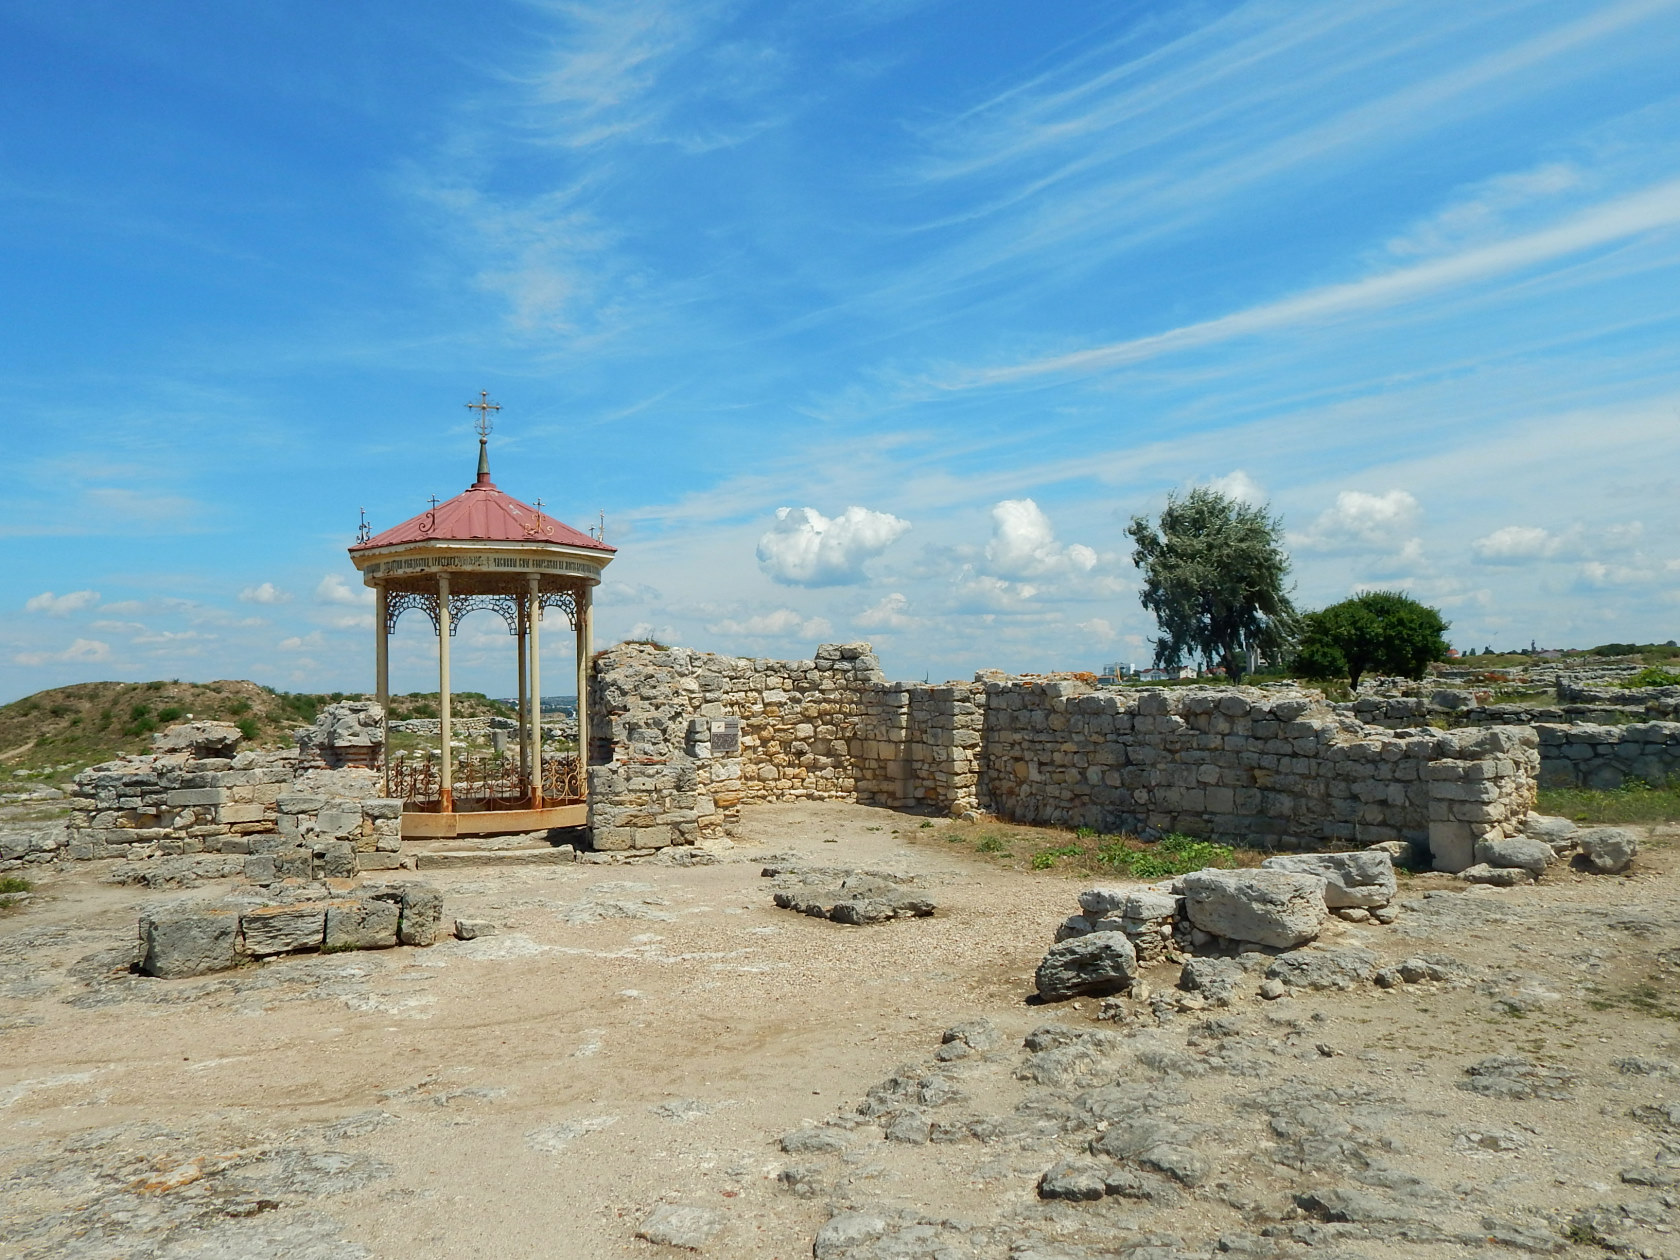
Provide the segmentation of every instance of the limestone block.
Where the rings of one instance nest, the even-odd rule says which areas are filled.
[[[362,820],[362,811],[358,803],[334,802],[319,812],[316,823],[320,835],[336,838],[344,838],[360,831]]]
[[[142,954],[141,969],[147,974],[164,978],[184,978],[232,968],[238,964],[237,944],[240,917],[230,909],[200,911],[170,911],[140,920],[139,931]]]
[[[259,957],[320,948],[323,941],[325,912],[321,902],[263,907],[246,912],[239,917],[246,953]]]
[[[327,951],[392,948],[397,944],[400,910],[398,905],[389,901],[372,898],[353,898],[325,902],[325,924],[323,948]]]
[[[1519,868],[1539,877],[1556,858],[1552,848],[1541,840],[1521,836],[1513,837],[1492,836],[1477,841],[1474,851],[1477,862],[1500,868]]]
[[[1194,926],[1213,935],[1281,948],[1290,948],[1317,937],[1327,917],[1322,877],[1285,870],[1203,870],[1182,877],[1188,917]]]
[[[440,892],[432,886],[418,883],[403,886],[398,937],[402,944],[416,946],[429,946],[435,943],[441,929],[443,900]]]
[[[1316,875],[1325,881],[1324,898],[1329,909],[1385,906],[1396,894],[1397,882],[1392,859],[1389,854],[1380,851],[1365,850],[1353,852],[1275,856],[1265,859],[1261,867]]]
[[[1137,972],[1136,950],[1123,932],[1105,931],[1076,936],[1053,946],[1039,966],[1035,975],[1035,985],[1040,996],[1047,1000],[1059,1000],[1085,992],[1122,987],[1129,984]]]
[[[354,845],[348,841],[339,840],[322,842],[319,847],[323,877],[330,879],[347,879],[353,877],[358,871],[357,853]]]
[[[206,805],[224,805],[229,799],[229,790],[224,788],[193,788],[173,790],[167,793],[166,802],[169,806],[175,808]]]
[[[1437,819],[1432,816],[1429,826],[1429,841],[1432,869],[1449,873],[1459,873],[1475,863],[1475,842],[1477,838],[1468,823],[1449,819]]]
[[[241,824],[263,821],[265,816],[263,806],[257,803],[228,803],[220,806],[216,811],[216,821],[225,824]]]
[[[270,853],[248,855],[243,865],[244,877],[254,883],[265,886],[274,883],[278,877],[274,855]]]
[[[1638,852],[1637,838],[1629,831],[1619,828],[1591,828],[1577,833],[1576,838],[1583,863],[1593,872],[1603,874],[1615,874],[1626,870]]]

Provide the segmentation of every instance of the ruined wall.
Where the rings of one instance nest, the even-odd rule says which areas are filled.
[[[596,845],[608,849],[664,847],[723,833],[741,800],[854,799],[871,804],[959,813],[982,807],[1014,821],[1158,834],[1173,831],[1283,849],[1398,840],[1424,845],[1439,821],[1443,837],[1513,833],[1532,803],[1537,741],[1531,729],[1386,731],[1332,711],[1315,692],[1231,689],[1095,690],[1083,682],[1012,679],[992,672],[971,683],[916,685],[885,682],[867,645],[825,645],[811,662],[779,662],[625,645],[600,655],[596,678],[591,804]],[[1431,764],[1461,761],[1477,766],[1426,775]]]
[[[1394,839],[1421,844],[1428,839],[1434,788],[1424,768],[1459,751],[1460,735],[1429,730],[1394,733],[1368,727],[1329,710],[1311,693],[1240,689],[1091,692],[1076,683],[989,684],[981,800],[1000,815],[1014,820],[1149,834],[1177,832],[1245,844],[1291,849],[1327,842],[1370,844]],[[1465,732],[1471,744],[1483,733]]]
[[[1541,759],[1539,775],[1540,786],[1616,789],[1633,777],[1655,786],[1680,778],[1680,722],[1644,722],[1621,725],[1543,725],[1538,727]]]

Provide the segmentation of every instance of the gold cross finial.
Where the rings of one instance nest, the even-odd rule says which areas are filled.
[[[481,396],[479,401],[464,404],[467,408],[479,411],[479,416],[475,423],[475,427],[481,440],[486,439],[493,426],[490,416],[490,412],[497,412],[501,409],[500,405],[492,402],[488,398],[487,391],[481,389]]]

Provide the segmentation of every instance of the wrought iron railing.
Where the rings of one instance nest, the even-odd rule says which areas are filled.
[[[471,802],[476,808],[489,810],[528,808],[532,800],[530,785],[516,758],[479,755],[465,753],[456,755],[452,777],[452,797],[458,806]],[[438,755],[429,751],[423,754],[398,753],[389,763],[389,795],[403,800],[410,809],[423,812],[438,811],[441,799]],[[542,782],[544,805],[581,801],[584,797],[583,770],[575,753],[542,757]]]

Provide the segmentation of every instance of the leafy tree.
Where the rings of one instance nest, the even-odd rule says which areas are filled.
[[[1419,680],[1431,662],[1447,659],[1448,647],[1444,636],[1449,624],[1435,610],[1398,591],[1371,591],[1303,616],[1295,663],[1295,671],[1312,678],[1346,677],[1356,689],[1363,673],[1373,670]]]
[[[1249,505],[1209,488],[1197,487],[1182,498],[1171,495],[1157,525],[1144,517],[1134,517],[1126,531],[1135,543],[1132,559],[1144,577],[1140,600],[1155,617],[1162,634],[1155,642],[1154,659],[1156,666],[1179,666],[1187,654],[1199,655],[1208,665],[1219,663],[1234,683],[1246,672],[1248,652],[1280,652],[1288,642],[1296,614],[1284,584],[1291,564],[1281,545],[1281,522],[1264,508]]]

